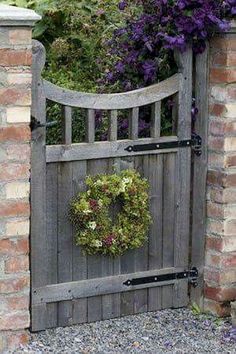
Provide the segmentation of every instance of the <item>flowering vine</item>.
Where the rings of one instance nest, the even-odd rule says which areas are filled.
[[[133,20],[128,20],[126,26],[115,31],[112,40],[108,43],[111,47],[111,54],[116,58],[112,69],[107,72],[106,77],[106,83],[111,84],[119,83],[120,90],[129,90],[149,85],[157,81],[162,80],[171,75],[175,68],[173,57],[173,50],[185,51],[188,44],[192,43],[193,49],[195,53],[202,53],[206,47],[206,41],[213,36],[215,32],[228,30],[230,24],[229,19],[236,15],[236,0],[138,0],[139,3],[142,8],[142,12],[140,16]],[[122,0],[119,4],[120,11],[124,11],[129,5],[129,0]]]

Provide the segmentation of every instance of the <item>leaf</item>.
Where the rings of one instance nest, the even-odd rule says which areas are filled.
[[[33,37],[36,38],[40,37],[47,29],[48,27],[44,22],[41,22],[37,23],[34,29],[33,33]]]
[[[191,306],[192,313],[195,315],[200,315],[202,312],[200,308],[197,304],[198,303],[193,302]]]

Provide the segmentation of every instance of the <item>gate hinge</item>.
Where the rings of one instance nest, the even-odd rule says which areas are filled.
[[[38,128],[44,127],[49,128],[56,125],[57,123],[57,121],[48,122],[44,123],[40,123],[35,117],[31,116],[31,124],[30,122],[31,131],[32,131]]]
[[[191,270],[180,272],[163,274],[154,276],[151,276],[139,278],[129,279],[123,283],[124,285],[129,286],[135,286],[145,284],[156,283],[161,282],[165,282],[173,280],[187,279],[190,284],[194,287],[197,287],[198,283],[197,284],[198,274],[198,269],[194,266]]]
[[[140,152],[156,150],[162,150],[166,149],[191,147],[194,152],[197,156],[201,156],[202,152],[202,138],[198,135],[194,133],[191,138],[191,139],[172,141],[161,142],[155,143],[140,144],[136,145],[130,145],[124,149],[130,153],[133,152]]]
[[[192,143],[191,144],[193,152],[198,156],[201,156],[202,154],[202,139],[198,134],[194,133],[192,133],[192,140],[191,138]]]

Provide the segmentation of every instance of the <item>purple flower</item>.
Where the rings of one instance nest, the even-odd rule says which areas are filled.
[[[118,7],[121,11],[125,10],[125,8],[126,8],[128,4],[127,5],[127,1],[123,0],[119,2]]]

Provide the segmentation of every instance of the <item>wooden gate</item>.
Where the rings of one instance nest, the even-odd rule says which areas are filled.
[[[32,187],[31,194],[32,210],[31,233],[32,309],[32,330],[36,331],[48,328],[88,322],[161,309],[182,307],[188,305],[188,279],[173,274],[189,270],[190,196],[191,144],[192,50],[178,56],[179,73],[162,82],[147,88],[126,93],[105,95],[81,93],[63,89],[40,78],[45,59],[44,48],[36,42],[33,49],[34,57],[33,62],[32,153]],[[68,217],[68,206],[71,199],[76,192],[85,190],[85,176],[100,173],[111,173],[114,163],[117,169],[135,168],[148,179],[150,186],[150,205],[153,221],[149,234],[149,242],[142,249],[128,252],[122,257],[113,259],[105,256],[86,256],[73,242],[73,228]],[[63,124],[63,144],[47,146],[45,142],[46,128],[46,100],[56,102],[64,107]],[[174,95],[179,99],[177,103],[178,117],[176,134],[168,137],[160,137],[161,123],[160,113],[162,100]],[[79,144],[72,144],[72,107],[79,107],[87,110],[86,129],[86,142]],[[94,115],[95,110],[109,110],[109,134],[108,141],[102,142],[95,141],[95,130]],[[151,138],[139,139],[138,134],[139,107],[151,105]],[[117,110],[130,109],[129,139],[117,140]],[[142,281],[127,287],[126,280],[152,277],[153,281]]]

